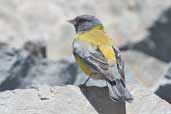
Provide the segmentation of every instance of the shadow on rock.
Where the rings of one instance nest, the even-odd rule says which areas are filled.
[[[19,87],[21,85],[23,78],[25,78],[27,75],[30,69],[34,63],[34,58],[31,57],[33,56],[28,55],[26,56],[20,56],[14,63],[11,67],[9,71],[9,75],[7,77],[2,83],[1,81],[0,87],[0,91],[8,90],[12,90]]]
[[[122,103],[118,103],[111,101],[111,99],[109,97],[108,91],[107,87],[98,87],[92,86],[90,87],[82,86],[83,85],[79,86],[82,92],[89,101],[99,114],[126,114],[125,108],[125,104],[124,103],[120,104]]]
[[[42,46],[39,42],[38,43],[30,42],[31,41],[27,42],[26,43],[22,49],[14,49],[10,47],[8,47],[0,48],[0,91],[17,89],[18,88],[30,88],[34,87],[36,88],[42,85],[59,86],[65,85],[68,84],[73,84],[75,81],[78,75],[78,66],[70,60],[71,58],[66,59],[58,61],[51,61],[47,59],[46,58],[46,47]]]
[[[164,99],[170,103],[171,103],[171,84],[168,84],[160,86],[156,92],[154,93],[157,95],[161,98]]]
[[[120,50],[124,50],[122,51],[129,49],[137,50],[149,55],[157,58],[163,61],[168,62],[171,60],[171,52],[170,54],[171,46],[171,13],[171,8],[170,8],[165,11],[164,11],[160,17],[154,24],[150,29],[149,27],[149,36],[142,41],[134,44],[135,43],[129,43],[120,47]]]

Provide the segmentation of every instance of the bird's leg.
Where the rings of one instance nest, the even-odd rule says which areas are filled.
[[[85,81],[83,84],[85,87],[87,83],[91,77],[89,76]]]

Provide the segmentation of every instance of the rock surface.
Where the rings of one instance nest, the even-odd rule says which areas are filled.
[[[127,71],[126,69],[126,74],[128,78],[131,77],[135,80],[136,80],[142,85],[149,88],[153,88],[153,86],[155,86],[162,77],[163,79],[163,73],[165,72],[166,64],[167,63],[161,62],[161,61],[154,58],[150,56],[144,54],[137,51],[127,51],[123,53],[122,53],[124,61],[125,59],[125,64]],[[130,75],[132,76],[129,76]]]
[[[149,89],[144,88],[140,86],[138,87],[139,86],[132,88],[132,93],[134,96],[134,100],[131,104],[127,104],[127,114],[171,114],[171,108],[170,104],[165,101],[166,100],[163,100],[157,96],[151,91],[149,91]]]
[[[20,88],[38,87],[42,85],[48,85],[52,86],[59,85],[73,84],[77,85],[81,84],[86,80],[87,76],[81,72],[77,64],[75,64],[75,60],[71,57],[69,57],[59,61],[55,61],[49,60],[45,58],[41,58],[29,57],[26,52],[22,50],[18,50],[14,48],[3,48],[5,49],[0,49],[0,55],[1,59],[0,60],[2,64],[0,66],[0,71],[1,75],[0,82],[0,90],[4,90]],[[127,83],[135,83],[133,84],[139,83],[143,85],[144,86],[151,88],[162,78],[165,67],[166,64],[158,60],[151,57],[135,51],[128,51],[123,53],[122,53],[124,61],[125,59],[126,71],[126,79]],[[103,81],[96,81],[92,79],[90,79],[90,81],[86,84],[89,86],[96,86],[103,87],[107,84]],[[3,66],[5,65],[6,67]]]
[[[80,86],[80,90],[78,87],[69,85],[71,86],[65,86],[61,87],[57,86],[56,87],[42,86],[40,88],[30,89],[16,89],[16,90],[0,92],[0,113],[5,114],[69,114],[105,114],[141,114],[170,114],[171,112],[171,106],[166,101],[161,99],[157,96],[151,91],[150,90],[139,85],[129,85],[129,89],[134,96],[134,100],[131,104],[127,104],[126,109],[125,108],[125,104],[118,103],[114,102],[111,101],[108,94],[108,89],[105,87],[90,87]],[[84,93],[85,97],[83,95]]]
[[[149,27],[148,33],[149,33],[145,38],[145,39],[137,43],[126,43],[126,45],[123,45],[119,48],[122,50],[131,49],[139,51],[154,57],[161,60],[165,62],[170,62],[171,58],[171,52],[170,54],[171,46],[171,40],[170,38],[171,34],[170,29],[171,31],[171,7],[164,11],[163,12],[161,16],[160,14],[160,16],[150,28]]]
[[[6,90],[10,90],[18,88],[23,88],[38,87],[42,85],[48,85],[52,86],[59,85],[73,84],[78,85],[82,83],[86,80],[87,76],[81,72],[77,65],[75,63],[74,59],[71,57],[66,58],[62,60],[56,61],[49,60],[45,58],[41,58],[33,56],[30,56],[29,52],[25,50],[8,47],[5,47],[0,49],[0,63],[1,61],[0,68],[0,91]],[[88,85],[92,85],[105,86],[106,84],[105,82],[101,81],[97,81],[97,82],[91,79],[88,83]]]
[[[123,104],[112,102],[108,95],[108,89],[104,87],[103,88],[95,87],[88,87],[80,86],[81,90],[83,93],[87,98],[92,105],[96,109],[99,114],[170,114],[171,112],[171,107],[169,103],[155,95],[153,91],[142,86],[137,84],[129,84],[128,87],[134,97],[134,99],[132,103],[126,103],[126,106],[125,106],[124,102]],[[126,107],[126,109],[124,108]]]
[[[80,88],[82,92],[86,97],[92,105],[97,111],[100,114],[126,114],[125,103],[120,103],[114,102],[110,99],[108,91],[108,88],[106,87],[98,87],[92,86],[90,87],[80,86]]]
[[[136,42],[142,40],[148,33],[148,29],[155,21],[160,15],[164,11],[170,6],[170,0],[164,0],[160,1],[152,0],[142,0],[144,1],[136,0],[108,0],[108,2],[101,0],[86,0],[88,1],[80,0],[75,0],[71,2],[73,3],[68,3],[68,0],[23,0],[0,0],[0,29],[1,37],[0,41],[6,42],[11,44],[16,47],[22,46],[23,42],[30,40],[37,40],[41,39],[46,41],[48,45],[48,53],[49,57],[56,60],[71,53],[71,41],[74,36],[74,32],[71,25],[67,24],[66,20],[67,20],[81,14],[90,14],[95,15],[100,18],[109,32],[115,39],[118,44],[122,43],[126,41]],[[64,42],[66,43],[61,43],[61,41]]]
[[[164,99],[170,103],[171,103],[171,90],[170,92],[171,88],[171,63],[169,63],[166,69],[166,71],[165,71],[163,76],[161,80],[156,84],[155,91],[156,94],[163,99]]]
[[[95,110],[90,104],[87,100],[82,94],[78,87],[72,86],[67,86],[65,87],[44,87],[37,89],[28,89],[22,90],[18,89],[13,91],[9,91],[1,92],[0,95],[0,113],[3,114],[98,114]]]

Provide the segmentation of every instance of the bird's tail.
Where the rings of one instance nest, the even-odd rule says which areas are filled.
[[[126,101],[130,103],[131,101],[132,103],[133,97],[126,87],[124,81],[121,79],[114,79],[116,80],[112,81],[107,80],[107,84],[109,91],[111,99],[116,102],[122,102]]]

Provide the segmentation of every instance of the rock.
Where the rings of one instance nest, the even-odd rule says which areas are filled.
[[[166,101],[159,98],[158,96],[154,95],[154,93],[148,89],[144,88],[140,86],[134,85],[137,86],[132,89],[132,93],[134,96],[134,101],[126,106],[127,110],[127,114],[170,114],[171,112],[171,108],[170,104],[166,102]]]
[[[0,91],[11,89],[19,88],[21,83],[23,82],[21,81],[25,78],[32,67],[32,66],[36,64],[38,57],[35,57],[33,53],[31,53],[28,51],[21,49],[22,50],[12,48],[3,48],[4,49],[0,50],[2,58],[3,68],[5,64],[6,66],[4,67],[8,69],[0,69],[3,70],[1,71],[6,73],[6,75],[2,74],[0,74],[4,76],[4,78],[0,84]],[[12,64],[8,64],[6,63],[11,62],[12,60]],[[8,49],[11,51],[9,52],[8,53]],[[15,58],[13,62],[12,59],[14,58]],[[8,59],[9,58],[11,59]]]
[[[0,2],[0,16],[1,14],[0,22],[0,29],[1,37],[0,41],[7,42],[16,47],[22,47],[23,43],[29,40],[36,40],[38,39],[47,41],[48,47],[48,54],[49,58],[56,60],[65,56],[71,54],[71,41],[74,37],[74,32],[71,25],[67,24],[66,20],[70,19],[78,15],[83,14],[90,14],[95,15],[100,18],[109,32],[115,39],[117,44],[120,44],[127,41],[133,42],[137,42],[142,40],[148,33],[148,29],[155,21],[160,15],[163,11],[170,7],[170,0],[164,0],[160,1],[152,0],[142,0],[144,1],[136,0],[108,0],[108,2],[96,0],[92,0],[84,1],[76,0],[69,4],[68,5],[68,0],[37,0],[35,3],[35,0],[26,0],[23,2],[18,2],[18,0],[6,0]]]
[[[3,64],[0,68],[1,75],[2,75],[0,80],[0,90],[6,90],[10,89],[23,88],[38,87],[42,85],[48,85],[53,86],[70,84],[79,85],[83,83],[88,77],[81,71],[80,70],[77,64],[75,64],[75,60],[71,57],[65,58],[62,60],[57,61],[49,60],[48,59],[37,56],[30,56],[28,52],[24,50],[19,50],[12,48],[4,48],[0,50],[0,52],[1,60]],[[148,87],[152,88],[162,77],[165,67],[165,63],[162,62],[151,57],[135,51],[128,51],[123,53],[122,53],[124,61],[125,61],[126,69],[126,79],[127,83],[140,83],[145,86]],[[97,80],[90,79],[90,80],[87,84],[87,86],[92,86],[105,87],[106,85],[105,81]],[[5,69],[4,65],[6,65]]]
[[[149,89],[146,88],[141,85],[137,84],[128,84],[128,89],[130,90],[134,97],[134,99],[132,103],[126,103],[126,107],[124,103],[120,103],[112,102],[108,94],[108,89],[105,87],[90,87],[80,86],[80,88],[83,93],[92,105],[96,109],[99,114],[170,114],[171,112],[171,108],[170,104],[160,98],[156,95],[155,96],[154,92]]]
[[[1,61],[0,72],[1,77],[0,80],[0,91],[6,90],[10,90],[18,88],[24,88],[37,87],[41,85],[50,85],[52,86],[57,85],[61,85],[72,84],[75,82],[78,70],[78,67],[73,63],[68,60],[62,60],[57,62],[48,60],[43,58],[38,58],[34,56],[30,56],[29,52],[19,50],[18,49],[16,54],[13,50],[10,54],[12,54],[12,56],[5,54],[9,51],[5,49],[4,50],[2,50],[6,52],[2,53],[0,50]],[[5,64],[5,68],[4,66]]]
[[[36,89],[23,89],[25,90],[17,89],[17,90],[1,92],[0,95],[0,99],[1,103],[0,108],[0,113],[3,114],[69,114],[98,114],[95,110],[90,104],[87,100],[82,94],[78,87],[74,86],[56,87],[46,87],[48,86]]]
[[[99,114],[126,114],[125,103],[120,103],[114,102],[110,99],[108,91],[108,88],[106,87],[99,87],[91,86],[87,87],[83,86],[80,86],[80,88],[83,94],[84,94],[91,104],[96,110]]]
[[[9,47],[5,47],[0,49],[0,62],[2,63],[0,66],[0,91],[16,89],[17,88],[23,88],[38,87],[42,85],[51,85],[49,86],[62,85],[71,84],[78,85],[82,84],[87,78],[87,76],[81,72],[77,64],[75,64],[75,60],[71,57],[66,58],[62,60],[57,61],[49,60],[40,56],[39,56],[28,49],[27,50],[24,46],[24,49],[18,49]],[[86,84],[89,85],[106,86],[106,83],[103,81],[96,81],[92,79],[90,79],[90,81]],[[35,52],[40,54],[39,49],[36,44],[36,48],[39,50]],[[32,44],[34,48],[34,46],[32,43],[31,46]]]
[[[38,87],[42,85],[48,85],[53,86],[70,84],[79,85],[83,83],[88,77],[82,72],[80,70],[77,64],[75,64],[75,60],[71,57],[66,58],[62,60],[58,61],[49,60],[45,58],[41,58],[27,55],[27,51],[23,51],[15,49],[13,49],[17,51],[13,51],[9,53],[13,55],[13,57],[6,53],[12,48],[4,48],[4,49],[0,51],[2,58],[2,60],[1,58],[3,64],[0,68],[1,74],[0,90],[6,90],[10,89],[23,88]],[[131,83],[140,83],[145,86],[148,87],[152,88],[161,78],[165,67],[165,64],[153,58],[138,52],[132,51],[122,53],[124,61],[125,59],[126,69],[126,80],[128,84]],[[90,79],[90,80],[87,84],[87,86],[92,86],[105,87],[106,85],[105,81],[97,80]],[[3,65],[7,65],[5,69]],[[154,79],[155,76],[155,81]]]
[[[157,84],[159,80],[163,77],[163,73],[165,70],[165,68],[166,64],[162,62],[161,61],[149,56],[139,52],[135,51],[127,51],[123,53],[122,54],[123,58],[125,61],[126,71],[126,75],[128,79],[131,77],[132,77],[131,80],[139,81],[137,82],[144,86],[152,89],[155,84]],[[134,83],[133,81],[132,83]]]
[[[38,87],[42,85],[58,86],[70,84],[77,85],[83,84],[84,82],[88,77],[82,72],[77,64],[75,64],[74,60],[70,57],[57,61],[54,61],[46,59],[39,60],[31,69],[27,75],[22,81],[22,83],[20,86],[20,88],[27,88],[34,87]],[[87,84],[87,86],[97,86],[102,87],[106,86],[106,82],[101,80],[97,81],[92,79],[90,79]]]
[[[170,62],[171,58],[171,52],[170,54],[171,46],[171,40],[170,38],[171,34],[170,29],[171,31],[171,7],[169,8],[163,12],[160,16],[155,22],[149,29],[148,33],[149,35],[143,38],[145,38],[145,39],[137,43],[128,43],[125,45],[123,45],[119,48],[122,50],[131,49],[143,52],[144,53],[154,57],[161,60],[165,62]]]
[[[9,45],[5,42],[0,42],[0,49],[7,47]]]
[[[161,60],[166,62],[170,62],[171,55],[169,50],[171,50],[171,44],[170,46],[171,40],[170,38],[171,34],[170,30],[171,28],[171,6],[169,9],[164,12],[161,16],[149,30],[149,35],[146,39],[152,43],[144,42],[143,41],[136,45],[135,45],[134,49],[139,50],[145,53],[155,57]]]
[[[171,90],[170,92],[171,88],[171,63],[169,63],[169,65],[167,67],[165,73],[164,71],[164,76],[163,77],[156,85],[155,90],[155,94],[162,98],[163,99],[164,99],[170,103],[171,103]]]
[[[0,67],[0,83],[2,83],[6,78],[7,77],[9,76],[9,71],[13,65],[18,59],[17,57],[18,53],[19,50],[17,50],[13,48],[6,46],[8,47],[4,46],[6,47],[0,48],[0,64],[1,62]]]
[[[32,54],[34,56],[41,58],[46,58],[47,56],[46,50],[46,46],[45,42],[41,41],[28,41],[24,43],[23,48],[25,50]]]
[[[170,93],[171,87],[171,80],[169,83],[163,84],[160,85],[155,92],[156,96],[157,95],[161,98],[167,101],[167,102],[171,103],[171,91]]]
[[[145,88],[140,85],[129,85],[129,89],[134,96],[134,101],[126,106],[126,111],[125,108],[125,104],[116,103],[111,101],[108,95],[108,89],[104,87],[103,88],[97,87],[90,87],[80,86],[81,90],[78,87],[74,86],[65,86],[61,87],[57,86],[55,87],[43,86],[39,88],[33,89],[16,89],[16,90],[0,92],[0,99],[1,103],[0,108],[0,113],[5,114],[11,114],[9,113],[18,114],[28,114],[32,113],[41,114],[68,114],[68,112],[71,114],[126,114],[124,113],[131,114],[166,114],[170,114],[171,112],[171,108],[169,104],[157,96],[151,91],[149,89]],[[86,98],[82,95],[85,94]]]
[[[34,86],[34,87],[38,87],[42,85],[48,85],[52,86],[59,85],[74,84],[76,79],[78,75],[78,66],[72,62],[67,59],[65,60],[55,61],[51,61],[46,59],[42,59],[34,66],[32,68],[25,79],[23,81],[22,85],[19,87],[24,88],[28,88]]]
[[[165,78],[170,80],[171,78],[171,61],[167,67],[167,69],[164,75]]]
[[[27,77],[29,73],[33,66],[34,67],[37,63],[38,65],[39,60],[41,60],[42,59],[38,56],[35,56],[35,53],[31,53],[33,52],[29,50],[24,47],[24,49],[20,49],[12,48],[8,46],[4,46],[6,47],[0,48],[0,63],[1,61],[0,72],[1,77],[0,80],[0,91],[7,90],[15,89],[17,88],[21,88],[21,84],[22,86],[24,82],[23,82],[26,77]],[[40,47],[36,47],[37,49]]]

